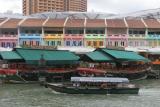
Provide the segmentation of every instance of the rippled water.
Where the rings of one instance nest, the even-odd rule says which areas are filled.
[[[33,85],[4,85],[4,84],[0,86],[0,107],[160,107],[160,80],[145,80],[141,81],[135,82],[140,85],[141,89],[139,95],[72,95],[56,93],[49,89],[47,89],[39,85],[31,84]]]

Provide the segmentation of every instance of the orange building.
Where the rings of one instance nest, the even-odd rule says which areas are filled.
[[[68,11],[73,11],[86,12],[87,10],[87,0],[23,0],[23,13],[24,15],[28,15],[38,13],[53,11],[61,12]]]

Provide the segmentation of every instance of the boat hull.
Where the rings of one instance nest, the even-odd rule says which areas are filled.
[[[143,72],[129,73],[107,73],[106,75],[108,76],[115,77],[128,78],[130,80],[142,80],[147,78],[147,72],[145,71]]]
[[[97,77],[96,73],[97,75],[97,73],[99,74],[98,77],[99,75],[103,77],[104,76],[111,77],[115,77],[128,78],[130,80],[140,80],[145,79],[147,78],[147,74],[149,70],[147,69],[148,70],[136,71],[132,72],[134,71],[130,72],[132,71],[125,71],[127,72],[121,71],[105,71],[105,74],[103,70],[96,69],[84,68],[81,68],[77,69],[78,74],[77,75],[77,76],[84,77],[89,77],[93,75]],[[84,73],[86,75],[81,75]]]
[[[108,89],[94,88],[89,88],[91,89],[87,88],[81,88],[69,87],[65,87],[51,84],[47,84],[47,86],[57,92],[71,94],[138,94],[139,90],[139,88],[114,88]]]

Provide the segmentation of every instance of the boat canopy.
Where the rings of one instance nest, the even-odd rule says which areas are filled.
[[[113,61],[113,58],[112,58],[107,55],[106,55],[103,53],[99,51],[93,51],[95,52],[91,52],[86,54],[84,54],[88,57],[84,59],[84,60],[88,58],[89,58],[93,61],[98,62],[109,62]]]
[[[18,54],[14,51],[2,51],[4,52],[0,52],[0,57],[4,60],[23,60],[23,58]]]
[[[111,56],[115,58],[116,59],[123,61],[139,61],[150,62],[150,60],[140,55],[135,52],[129,51],[120,50],[108,49],[101,49],[102,51]]]
[[[71,77],[71,82],[103,82],[116,83],[129,83],[129,80],[126,78],[120,78],[106,77]]]
[[[39,65],[40,61],[44,61],[47,65],[56,65],[71,64],[76,64],[78,62],[79,58],[80,57],[75,54],[71,52],[67,51],[55,50],[42,49],[38,49],[22,48],[17,48],[15,49],[16,53],[17,53],[25,60],[27,64],[30,64]]]

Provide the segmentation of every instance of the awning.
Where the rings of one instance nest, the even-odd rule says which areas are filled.
[[[112,58],[106,55],[99,51],[93,51],[95,52],[91,52],[86,54],[85,55],[93,61],[100,62],[108,62],[114,60]]]
[[[0,56],[1,56],[3,60],[19,60],[24,59],[22,57],[15,52],[13,51],[2,51],[4,52],[0,52]]]
[[[39,61],[43,61],[51,63],[52,62],[57,63],[55,62],[60,63],[66,63],[70,62],[69,63],[73,61],[78,61],[79,59],[80,58],[73,53],[68,51],[49,50],[41,49],[28,49],[18,48],[20,49],[16,49],[16,52],[23,57],[26,62],[35,62],[37,63]]]
[[[116,59],[124,61],[139,61],[150,62],[150,60],[140,55],[139,55],[135,52],[121,50],[117,50],[107,49],[102,49],[102,51],[111,56],[115,58]]]

